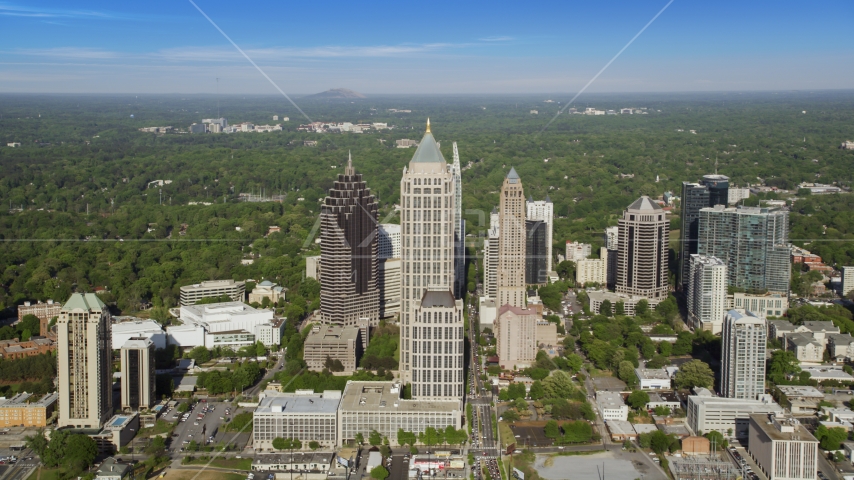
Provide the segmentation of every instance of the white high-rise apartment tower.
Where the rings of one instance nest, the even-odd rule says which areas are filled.
[[[687,299],[689,322],[694,329],[707,330],[716,335],[720,333],[726,311],[727,281],[727,268],[725,263],[718,258],[696,254],[691,254],[690,259]]]
[[[465,221],[462,217],[462,211],[461,207],[462,203],[461,170],[457,143],[453,142],[453,162],[451,169],[454,185],[454,219],[455,263],[454,267],[455,273],[454,288],[454,292],[457,298],[462,298],[466,286],[465,263]]]
[[[553,240],[553,214],[554,206],[548,195],[544,201],[537,201],[529,200],[527,203],[527,220],[538,220],[543,221],[546,225],[546,235],[547,271],[553,271],[553,252],[552,248]]]
[[[379,224],[378,229],[378,255],[380,259],[400,258],[401,250],[401,226],[396,224]]]
[[[403,382],[412,384],[413,399],[461,399],[463,395],[463,328],[462,301],[454,299],[454,228],[455,194],[454,178],[431,132],[428,119],[426,132],[408,167],[404,169],[401,182],[402,298],[401,315],[400,372]]]
[[[57,407],[59,411],[58,428],[66,427],[82,429],[100,429],[112,414],[113,408],[112,377],[111,316],[107,307],[95,294],[74,293],[62,308],[57,323],[57,353],[59,401]]]
[[[730,310],[725,317],[722,335],[722,351],[721,390],[724,396],[730,398],[756,400],[758,396],[765,393],[765,378],[767,327],[765,319],[756,316],[751,312],[743,310]]]
[[[510,305],[523,308],[526,306],[526,294],[525,271],[526,248],[525,199],[521,179],[512,166],[503,183],[500,193],[499,220],[500,227],[498,273],[498,293],[497,306]]]

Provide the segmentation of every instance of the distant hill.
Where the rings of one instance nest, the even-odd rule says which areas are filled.
[[[340,88],[338,89],[332,89],[319,93],[307,96],[310,98],[341,99],[358,98],[366,98],[366,96],[357,92],[348,89]]]

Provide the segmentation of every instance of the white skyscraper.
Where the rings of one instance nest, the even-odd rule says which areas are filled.
[[[767,327],[765,319],[756,316],[751,312],[743,310],[730,310],[725,317],[722,335],[722,350],[721,391],[725,397],[739,399],[756,400],[761,395],[765,393],[765,378]]]
[[[462,217],[462,211],[461,207],[462,203],[461,170],[457,143],[453,142],[453,162],[451,169],[454,185],[454,226],[455,258],[454,273],[455,271],[454,284],[454,292],[457,298],[462,298],[466,286],[465,263],[465,245],[464,241],[465,233],[465,221]]]
[[[401,226],[396,224],[379,224],[378,229],[378,255],[380,259],[396,258],[400,258],[401,252]]]
[[[404,382],[412,384],[412,396],[416,399],[461,399],[463,395],[463,327],[462,302],[453,297],[454,267],[454,230],[455,192],[454,178],[431,132],[428,120],[427,130],[401,180],[402,299],[401,314],[400,373]]]
[[[718,258],[695,254],[691,254],[690,259],[687,299],[689,322],[694,329],[707,330],[717,335],[721,332],[726,306],[727,285],[726,281],[727,277],[726,264]]]
[[[605,230],[606,248],[609,250],[618,250],[619,232],[619,226],[613,226],[611,227],[607,227]]]
[[[552,251],[553,237],[553,204],[548,195],[544,201],[534,201],[531,199],[526,203],[527,211],[526,220],[542,220],[546,225],[546,233],[547,267],[547,271],[553,271],[553,255]]]
[[[488,231],[488,236],[484,243],[484,270],[483,274],[484,296],[497,301],[498,277],[498,260],[499,230],[499,217],[497,208],[494,208],[490,215],[490,227]]]

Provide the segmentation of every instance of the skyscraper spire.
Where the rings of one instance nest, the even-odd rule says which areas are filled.
[[[431,133],[430,122],[430,120],[428,116],[426,128],[426,132],[424,133]]]
[[[352,156],[351,151],[348,150],[348,161],[347,166],[345,169],[345,175],[350,176],[354,175],[354,170],[352,164]]]

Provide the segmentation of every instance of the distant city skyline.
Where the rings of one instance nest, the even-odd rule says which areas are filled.
[[[198,4],[286,93],[309,94],[332,88],[347,88],[367,94],[572,93],[580,90],[667,2],[616,2],[589,4],[541,2],[534,7],[527,5],[435,1],[427,4],[373,4],[366,8],[310,4],[235,4],[206,2]],[[114,3],[103,0],[77,1],[73,9],[55,0],[0,2],[0,91],[46,93],[211,93],[217,90],[225,94],[273,94],[277,91],[189,2]],[[747,5],[730,1],[705,4],[675,1],[588,89],[588,93],[615,92],[734,91],[847,89],[854,72],[851,29],[830,27],[828,20],[850,16],[854,8],[849,2],[823,2],[806,7],[796,2],[756,2]]]

